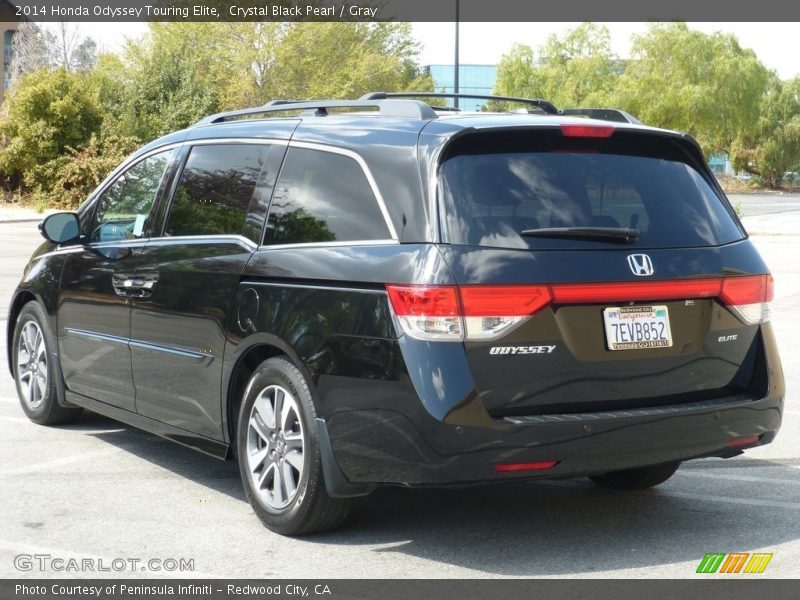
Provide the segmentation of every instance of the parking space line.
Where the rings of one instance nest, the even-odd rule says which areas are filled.
[[[705,502],[718,502],[752,506],[789,509],[794,510],[800,510],[800,503],[792,502],[786,502],[767,500],[740,498],[733,497],[702,494],[696,494],[680,492],[670,490],[664,494],[669,497],[683,498],[697,501],[701,505]]]
[[[780,485],[786,484],[793,485],[800,485],[800,480],[772,478],[768,478],[744,475],[719,474],[686,470],[682,470],[678,472],[680,476],[686,476],[707,479],[729,480],[734,481],[762,483],[772,483]]]
[[[0,471],[0,476],[22,475],[42,471],[47,471],[55,467],[78,462],[92,458],[117,453],[123,450],[117,447],[110,447],[99,450],[91,451],[79,454],[67,456],[43,462],[23,466],[11,469]]]

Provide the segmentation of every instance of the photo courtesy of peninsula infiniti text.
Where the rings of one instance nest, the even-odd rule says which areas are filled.
[[[23,411],[37,424],[54,425],[76,420],[85,408],[239,465],[246,496],[260,519],[273,531],[293,536],[339,527],[357,498],[381,486],[461,486],[534,478],[588,477],[600,486],[624,491],[662,484],[688,459],[731,456],[772,441],[781,425],[785,384],[769,315],[774,281],[690,135],[646,126],[627,113],[611,109],[558,109],[546,100],[485,97],[512,112],[466,112],[432,105],[448,95],[374,93],[352,100],[273,101],[264,106],[215,115],[150,143],[125,160],[75,211],[50,214],[38,226],[45,240],[28,262],[9,309],[7,340],[9,363]]]

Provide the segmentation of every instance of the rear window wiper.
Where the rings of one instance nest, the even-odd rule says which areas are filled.
[[[525,237],[536,237],[580,239],[599,241],[608,241],[612,242],[633,244],[637,241],[640,235],[640,230],[633,228],[609,227],[553,227],[547,228],[528,229],[521,231],[520,234]]]

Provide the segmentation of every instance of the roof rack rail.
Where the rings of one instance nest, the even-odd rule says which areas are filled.
[[[316,116],[328,116],[329,109],[348,108],[378,109],[381,116],[410,118],[424,120],[429,120],[438,118],[435,112],[428,104],[418,101],[394,101],[390,100],[382,101],[360,99],[358,100],[312,100],[308,101],[282,100],[273,100],[263,106],[240,110],[213,114],[198,121],[192,127],[197,127],[223,123],[227,121],[250,118],[258,118],[257,115],[268,115],[272,113],[292,111],[299,111]]]
[[[518,103],[531,105],[540,109],[547,114],[559,114],[558,108],[547,100],[504,96],[472,94],[428,92],[398,92],[394,93],[378,92],[371,92],[362,96],[359,100],[383,100],[397,98],[447,98],[470,99],[479,99]]]
[[[604,108],[565,108],[560,111],[562,115],[571,116],[581,116],[593,119],[642,125],[643,123],[635,117],[626,112],[618,109]]]

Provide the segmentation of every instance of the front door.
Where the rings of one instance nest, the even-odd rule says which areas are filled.
[[[164,151],[137,162],[106,187],[96,201],[84,244],[73,249],[67,256],[62,274],[58,316],[58,344],[65,383],[68,390],[133,412],[135,399],[129,346],[131,297],[139,291],[135,274],[145,243],[144,237],[151,211],[173,157],[173,151]]]

